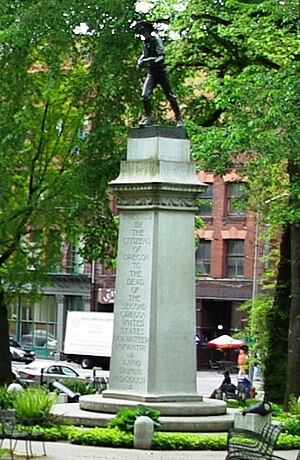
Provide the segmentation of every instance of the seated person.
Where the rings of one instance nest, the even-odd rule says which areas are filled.
[[[223,380],[219,388],[215,389],[211,395],[210,398],[215,399],[222,399],[223,395],[223,393],[227,394],[227,392],[231,394],[234,396],[236,388],[231,382],[231,380],[230,375],[228,371],[223,372],[224,377]]]

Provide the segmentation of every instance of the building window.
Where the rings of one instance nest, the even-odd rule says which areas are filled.
[[[203,275],[208,275],[210,274],[211,262],[211,241],[207,240],[201,240],[198,248],[196,252],[196,266],[198,274]]]
[[[213,185],[211,184],[206,184],[207,186],[205,190],[201,195],[200,199],[201,203],[198,210],[198,215],[203,216],[211,216],[212,214],[212,207],[213,189]]]
[[[227,187],[228,193],[228,214],[231,215],[239,215],[243,216],[245,215],[245,211],[241,208],[241,198],[244,194],[245,183],[236,182],[234,183],[229,183]]]
[[[18,298],[18,303],[9,305],[9,317],[10,321],[9,328],[9,333],[16,339],[21,342],[23,346],[35,349],[38,357],[48,358],[56,348],[57,344],[56,336],[57,322],[57,309],[55,295],[44,295],[36,303],[28,296],[24,295]]]
[[[84,271],[84,261],[80,252],[80,249],[82,245],[81,243],[73,244],[66,243],[64,255],[65,255],[64,260],[64,265],[63,269],[65,273],[72,274],[82,274]]]
[[[227,277],[243,277],[244,273],[244,240],[227,240]]]
[[[80,296],[64,296],[65,303],[66,307],[66,311],[84,311],[84,307],[83,298]]]
[[[70,244],[69,249],[67,255],[67,264],[66,268],[68,272],[73,274],[76,273],[76,261],[77,249],[75,244]]]

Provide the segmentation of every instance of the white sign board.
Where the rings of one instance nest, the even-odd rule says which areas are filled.
[[[67,319],[65,339],[64,352],[66,354],[73,354],[111,357],[112,340],[113,336],[113,327],[114,317],[113,313],[91,312],[69,311],[67,314]]]

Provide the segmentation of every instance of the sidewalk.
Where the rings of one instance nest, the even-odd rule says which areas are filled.
[[[133,449],[125,449],[87,446],[74,445],[67,443],[46,442],[46,449],[47,455],[46,460],[134,460],[184,460],[224,460],[226,456],[226,451],[148,451]],[[291,451],[276,451],[273,453],[287,460],[296,460],[299,450],[293,450]],[[41,456],[42,452],[41,443],[34,441],[33,446],[34,458],[46,458]],[[23,451],[22,442],[19,442],[14,457],[23,459],[23,455],[18,455],[25,452],[25,447]]]

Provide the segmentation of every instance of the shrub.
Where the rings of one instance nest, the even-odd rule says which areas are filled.
[[[82,428],[71,426],[65,426],[59,425],[51,428],[43,427],[38,427],[39,432],[43,431],[43,439],[47,441],[59,441],[64,440],[76,444],[98,446],[106,446],[115,447],[132,448],[134,438],[132,433],[126,433],[116,428]],[[204,450],[225,451],[227,448],[227,433],[177,433],[155,432],[153,436],[153,449],[158,450],[195,450],[199,451]],[[281,450],[300,449],[300,436],[294,436],[283,432],[279,437],[278,441],[276,445],[276,449]]]
[[[72,439],[72,435],[76,436],[77,433],[79,433],[83,432],[82,428],[71,426],[59,424],[51,427],[42,427],[39,431],[43,430],[44,438],[45,440],[50,441],[69,441]]]
[[[241,406],[239,401],[237,400],[235,400],[231,399],[233,400],[228,400],[227,402],[228,408],[240,408]]]
[[[281,416],[282,416],[283,412],[283,410],[281,406],[277,404],[271,402],[272,411],[272,415],[276,417]]]
[[[51,412],[57,398],[56,394],[51,395],[49,391],[42,387],[35,387],[33,388],[28,388],[14,395],[14,399],[13,406],[15,410],[17,418],[21,420],[23,424],[28,423],[32,424],[45,425],[45,426],[50,425],[53,419]]]
[[[215,433],[211,434],[197,433],[176,433],[154,432],[152,447],[155,450],[206,450],[223,451],[227,450],[227,433]],[[99,446],[121,447],[132,448],[133,444],[133,434],[124,432],[116,428],[91,428],[93,429],[75,430],[71,431],[68,438],[72,443],[77,444]],[[279,437],[276,448],[281,450],[300,449],[300,437],[282,433]]]
[[[121,431],[133,433],[135,420],[140,416],[147,416],[153,420],[154,424],[154,428],[158,428],[161,424],[159,420],[160,411],[151,409],[143,405],[137,405],[136,409],[126,408],[121,409],[117,414],[116,417],[109,422],[109,427],[113,428],[118,427]]]
[[[253,398],[249,398],[245,400],[244,403],[244,407],[248,408],[249,407],[253,405],[258,403],[259,401],[257,399]]]
[[[0,408],[1,410],[5,410],[13,408],[13,403],[15,392],[10,393],[10,392],[7,391],[7,387],[0,387]]]
[[[64,385],[68,388],[75,393],[79,393],[81,395],[93,394],[97,393],[97,391],[91,382],[78,379],[63,379],[59,381],[61,382],[60,383]]]
[[[68,440],[72,443],[77,444],[99,446],[123,447],[132,448],[133,446],[133,435],[130,433],[126,433],[122,431],[117,428],[112,429],[110,428],[91,428],[93,429],[73,431],[70,435]]]
[[[300,403],[296,397],[295,395],[291,395],[289,399],[288,408],[289,408],[289,412],[293,415],[299,415],[300,417]]]
[[[283,431],[291,435],[296,436],[300,436],[300,418],[295,418],[287,420],[282,424]]]
[[[284,450],[299,449],[300,449],[300,436],[294,436],[290,434],[282,433],[279,437],[277,442],[276,445],[276,449]]]
[[[211,450],[218,451],[227,449],[227,434],[210,434],[176,433],[170,433],[156,432],[153,436],[153,440],[152,445],[153,449],[162,450]]]

